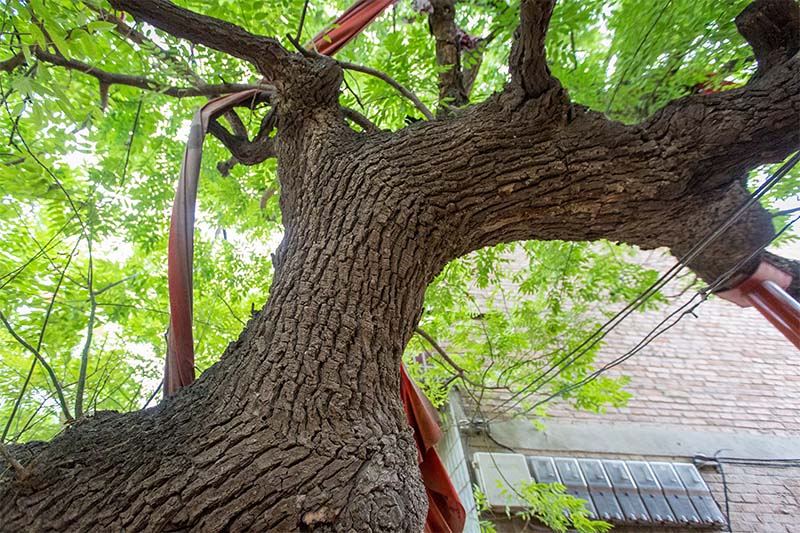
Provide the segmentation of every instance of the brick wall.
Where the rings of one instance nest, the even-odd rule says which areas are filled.
[[[648,424],[679,424],[723,431],[783,435],[800,435],[800,353],[755,310],[741,308],[714,297],[697,308],[697,318],[687,317],[674,328],[648,345],[643,351],[609,372],[610,376],[626,375],[632,378],[626,389],[634,395],[626,408],[610,409],[603,415],[575,411],[568,406],[553,403],[551,411],[554,417],[575,420],[597,420],[624,421]],[[651,329],[663,312],[631,315],[611,336],[598,357],[598,364],[610,360],[627,351],[638,342],[643,331]]]
[[[755,310],[742,308],[713,297],[699,307],[695,317],[688,317],[619,367],[608,373],[613,376],[623,374],[632,378],[627,388],[633,396],[628,406],[599,414],[576,411],[567,405],[551,404],[550,410],[553,420],[574,423],[623,423],[643,428],[666,425],[716,433],[758,435],[779,438],[800,436],[800,353]],[[726,465],[732,531],[739,533],[786,533],[800,530],[800,469]],[[659,311],[631,315],[610,335],[598,358],[598,366],[628,351],[670,311]],[[724,513],[724,496],[720,475],[712,469],[703,469],[702,474]],[[531,525],[495,517],[498,532],[544,530]],[[628,455],[609,455],[621,459],[644,458],[650,460],[689,461],[689,456],[648,456],[645,449],[641,458]],[[579,450],[548,450],[536,449],[519,453],[592,456]],[[675,532],[687,529],[640,528],[615,528],[620,533],[631,531]],[[468,451],[505,451],[479,444],[472,439]],[[663,272],[670,261],[662,256],[648,256]],[[490,395],[482,407],[484,415],[491,416],[494,399]],[[503,435],[493,431],[494,436],[503,441]],[[800,446],[794,456],[800,457]]]

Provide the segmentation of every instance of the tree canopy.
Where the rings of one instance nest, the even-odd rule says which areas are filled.
[[[651,308],[664,302],[659,274],[635,260],[636,249],[666,246],[714,290],[734,286],[764,260],[791,273],[790,293],[800,295],[800,263],[762,252],[763,247],[791,237],[792,202],[800,187],[796,169],[751,197],[749,192],[798,147],[800,10],[793,0],[618,2],[534,0],[462,3],[447,0],[400,2],[332,59],[302,47],[347,4],[127,0],[83,1],[11,0],[0,21],[0,133],[8,140],[0,155],[0,320],[2,441],[54,440],[0,448],[19,475],[0,474],[0,506],[12,527],[103,529],[263,529],[380,530],[419,529],[425,507],[414,447],[399,400],[397,366],[403,357],[435,403],[456,383],[479,401],[487,392],[511,395],[504,409],[543,416],[548,398],[561,397],[581,409],[598,410],[625,402],[624,378],[611,379],[593,367],[603,323],[616,309]],[[208,98],[245,89],[258,90],[249,104],[212,121],[203,165],[194,270],[197,366],[203,377],[154,409],[136,410],[157,403],[168,314],[165,252],[170,204],[193,111]]]
[[[67,418],[103,409],[132,410],[153,402],[163,369],[164,333],[168,320],[165,253],[168,215],[190,117],[206,96],[222,93],[232,84],[255,85],[260,78],[250,64],[166,34],[99,3],[30,0],[7,2],[0,27],[3,108],[0,126],[6,145],[0,154],[2,311],[7,330],[0,330],[0,392],[5,441],[51,437]],[[408,346],[408,360],[434,402],[442,402],[449,387],[460,382],[468,388],[499,387],[514,391],[530,382],[558,357],[580,345],[618,305],[631,300],[655,280],[657,273],[632,262],[633,249],[622,244],[531,241],[490,247],[451,262],[427,291],[421,332]],[[692,92],[727,89],[743,85],[756,69],[753,54],[732,23],[747,1],[668,0],[661,2],[560,1],[547,34],[548,66],[576,101],[626,123],[643,120],[669,101]],[[232,165],[224,145],[210,138],[206,147],[199,200],[195,296],[197,364],[200,373],[215,361],[265,299],[272,275],[271,254],[282,233],[274,160],[255,166]],[[434,43],[423,1],[397,3],[340,53],[338,59],[382,70],[415,93],[430,109],[437,106],[437,69]],[[458,4],[455,16],[463,41],[480,61],[470,101],[481,101],[502,88],[507,78],[506,53],[519,17],[516,3],[486,1]],[[348,70],[340,100],[382,129],[396,130],[423,117],[419,109],[380,78]],[[182,2],[208,15],[230,20],[255,33],[280,36],[297,34],[305,2]],[[625,402],[624,380],[603,378],[568,395],[577,408],[597,409]],[[311,37],[347,6],[347,1],[308,3],[301,39]],[[594,347],[541,393],[552,392],[581,379],[593,370]],[[796,170],[765,200],[777,210],[800,192],[800,180]],[[253,132],[264,114],[260,103],[243,112],[243,126]],[[523,268],[509,269],[509,255],[524,256]],[[454,368],[435,349],[445,345]],[[476,300],[475,288],[492,296]],[[416,354],[429,353],[424,366]],[[646,307],[659,305],[658,295]]]

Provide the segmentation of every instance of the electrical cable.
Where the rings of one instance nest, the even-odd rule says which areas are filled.
[[[627,305],[597,329],[577,347],[556,361],[539,376],[523,388],[502,401],[497,408],[498,411],[510,403],[514,402],[510,409],[517,407],[520,403],[557,377],[562,372],[590,350],[624,320],[668,283],[710,244],[728,229],[753,205],[779,182],[800,160],[800,152],[795,152],[777,171],[761,184],[743,204],[709,234],[698,242],[665,273]],[[742,264],[741,260],[737,266],[725,273],[724,278],[714,282],[714,289],[728,279]],[[748,260],[769,244],[769,242],[749,256]],[[530,393],[527,392],[541,380],[545,380]],[[787,227],[773,237],[773,239],[780,235]],[[516,399],[524,395],[522,400]]]
[[[719,452],[711,457],[701,454],[697,454],[692,458],[696,461],[710,463],[722,463],[734,465],[783,468],[796,467],[800,467],[800,458],[756,458],[726,457],[720,456]]]
[[[760,246],[719,277],[709,286],[696,292],[689,301],[671,313],[645,335],[634,348],[593,372],[580,381],[558,390],[537,402],[519,414],[524,415],[555,398],[585,385],[594,380],[602,374],[624,362],[650,344],[653,340],[672,328],[687,315],[693,315],[696,308],[706,300],[710,294],[727,280],[730,276],[764,249],[800,219],[800,214],[792,220],[788,222],[766,242]],[[515,404],[515,406],[539,391],[546,384],[542,384],[528,394],[521,400]],[[680,312],[679,317],[668,325],[659,330],[664,324]],[[692,303],[699,297],[699,302]]]
[[[692,457],[693,463],[699,468],[709,465],[715,466],[720,475],[722,484],[725,508],[725,515],[727,522],[727,531],[731,532],[729,488],[724,465],[726,464],[740,466],[752,466],[765,468],[781,468],[800,467],[800,458],[758,458],[724,457],[720,454],[725,450],[719,450],[712,456],[708,456],[701,454],[697,454]]]
[[[721,477],[723,488],[724,501],[725,509],[725,516],[727,524],[727,531],[730,533],[732,532],[730,517],[730,508],[729,489],[725,472],[723,466],[717,459],[717,463]],[[715,457],[717,457],[724,450],[719,450],[715,453]]]

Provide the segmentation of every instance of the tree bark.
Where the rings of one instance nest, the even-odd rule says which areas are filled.
[[[297,162],[281,168],[282,202],[287,231],[274,260],[276,273],[267,306],[250,321],[240,338],[198,382],[156,408],[124,415],[101,415],[75,425],[48,444],[37,444],[16,450],[31,473],[23,482],[5,479],[0,504],[3,531],[55,530],[104,531],[219,530],[420,531],[426,510],[413,437],[404,416],[399,394],[399,365],[403,349],[420,314],[424,289],[436,273],[416,240],[424,216],[400,181],[403,175],[386,163],[383,154],[344,126],[343,119],[319,108],[313,116],[289,110],[279,115],[279,160]]]
[[[757,165],[780,160],[800,146],[800,79],[796,49],[782,41],[782,53],[768,52],[757,79],[742,89],[676,100],[643,124],[626,126],[570,102],[561,85],[548,74],[542,39],[553,3],[529,0],[522,4],[522,24],[512,58],[512,80],[505,92],[445,119],[416,123],[398,132],[349,130],[337,100],[342,71],[332,59],[289,54],[272,41],[246,34],[244,58],[263,48],[275,62],[262,65],[276,87],[277,136],[269,148],[277,155],[285,236],[274,258],[275,274],[268,301],[217,363],[177,396],[152,409],[128,414],[104,413],[75,424],[51,441],[9,448],[28,474],[18,480],[10,470],[0,474],[0,530],[7,531],[269,531],[420,531],[426,511],[415,446],[400,403],[398,371],[402,353],[421,314],[424,289],[448,261],[483,246],[522,239],[618,240],[649,248],[668,245],[680,257],[716,223],[737,208],[747,196],[743,174]],[[690,264],[706,281],[718,278],[773,235],[770,216],[757,205]],[[168,17],[153,24],[191,39],[198,31],[180,8],[168,8]],[[154,2],[112,1],[141,18],[159,18]],[[229,48],[224,25],[213,24],[202,31],[205,44]],[[743,276],[763,257],[800,277],[798,263],[760,254],[736,271]]]

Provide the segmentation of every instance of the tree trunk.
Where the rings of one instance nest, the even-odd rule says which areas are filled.
[[[399,368],[402,351],[420,314],[424,289],[435,274],[417,242],[420,211],[403,188],[391,186],[390,169],[379,164],[382,154],[362,145],[349,129],[329,134],[330,143],[309,142],[315,134],[281,139],[284,160],[297,162],[281,171],[284,184],[293,183],[296,194],[283,196],[287,233],[275,257],[276,274],[267,306],[254,316],[237,342],[191,387],[155,409],[120,416],[100,415],[69,429],[46,446],[37,444],[29,478],[3,490],[0,509],[3,531],[56,530],[103,531],[221,530],[420,531],[426,510],[414,441],[399,398]]]
[[[753,83],[721,94],[689,97],[674,102],[643,124],[625,126],[570,102],[560,84],[549,75],[542,48],[552,2],[523,1],[520,35],[511,58],[512,78],[506,91],[442,120],[414,124],[397,132],[356,133],[347,127],[337,100],[342,71],[332,59],[289,53],[277,43],[188,13],[164,0],[112,0],[114,4],[163,29],[252,61],[275,86],[278,122],[277,153],[285,236],[274,258],[275,275],[268,302],[216,364],[174,398],[146,411],[124,414],[105,413],[76,423],[49,443],[33,443],[11,449],[28,474],[0,473],[0,528],[4,531],[246,531],[420,531],[427,510],[414,441],[399,400],[400,357],[420,316],[425,288],[449,260],[486,245],[522,239],[619,240],[646,247],[669,246],[679,256],[747,197],[743,174],[758,164],[780,160],[800,145],[800,83],[797,32],[783,32],[784,39],[767,39],[766,62]],[[768,213],[757,205],[689,265],[710,281],[731,269],[747,276],[754,262],[739,263],[774,232]],[[765,20],[755,10],[745,22],[751,37]],[[786,261],[780,265],[800,280],[800,265]],[[758,1],[792,10],[797,4],[783,0]],[[771,22],[793,19],[774,15]]]

